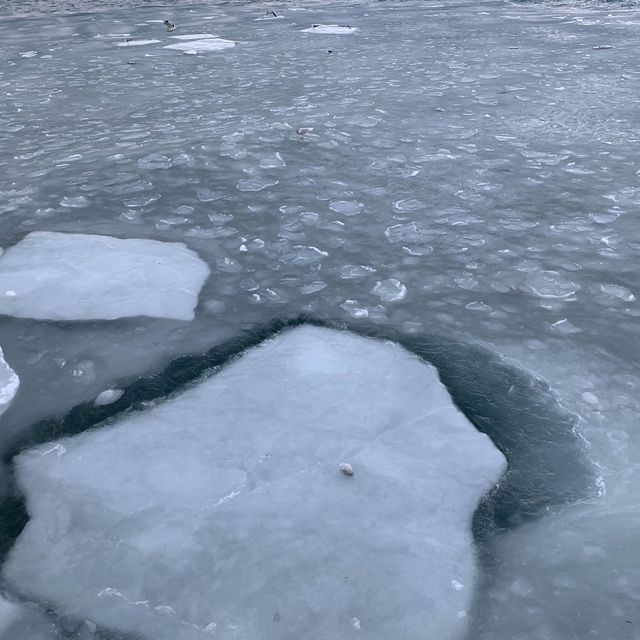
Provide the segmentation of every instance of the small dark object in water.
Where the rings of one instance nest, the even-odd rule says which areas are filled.
[[[267,11],[266,15],[269,16],[277,17],[277,15],[274,10],[270,10],[268,11]]]
[[[314,24],[313,23],[312,28],[316,28],[322,26],[319,24]]]
[[[174,23],[171,23],[168,19],[163,22],[163,23],[166,28],[167,31],[170,32],[176,29],[176,27]]]
[[[127,42],[127,43],[132,41],[132,39],[131,38],[127,38],[126,37],[125,42]]]
[[[327,53],[332,53],[332,50],[328,50]]]
[[[127,61],[126,64],[130,65],[134,65],[137,63],[134,61]]]

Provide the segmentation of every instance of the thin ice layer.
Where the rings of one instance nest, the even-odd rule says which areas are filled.
[[[0,348],[0,416],[2,415],[17,392],[19,387],[19,381],[18,377],[4,359],[2,348]]]
[[[487,437],[475,429],[453,405],[434,368],[394,344],[327,329],[303,327],[278,335],[216,374],[148,411],[128,416],[115,424],[25,452],[15,464],[31,518],[5,564],[5,576],[19,591],[102,625],[157,640],[220,638],[330,640],[363,632],[368,639],[457,639],[463,635],[476,573],[470,523],[479,500],[503,472],[504,459]],[[340,472],[340,463],[349,463],[355,473],[349,477]]]
[[[134,316],[147,316],[189,320],[193,319],[200,289],[209,273],[209,268],[197,255],[183,244],[139,239],[120,239],[108,236],[46,232],[32,232],[0,257],[0,314],[37,319],[70,320],[112,319]]]

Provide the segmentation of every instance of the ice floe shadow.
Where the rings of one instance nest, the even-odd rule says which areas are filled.
[[[3,462],[10,466],[13,457],[21,451],[32,446],[82,432],[127,413],[144,410],[154,403],[182,390],[184,386],[240,357],[243,352],[282,331],[306,323],[339,330],[348,330],[360,335],[396,342],[418,357],[436,367],[455,404],[480,431],[487,434],[508,460],[508,469],[503,477],[483,499],[476,510],[472,525],[483,575],[480,586],[488,583],[495,554],[493,542],[496,534],[535,519],[552,507],[596,496],[596,472],[584,454],[584,442],[576,431],[577,418],[563,409],[547,383],[506,363],[497,355],[479,346],[457,342],[438,335],[408,334],[396,329],[361,323],[347,324],[302,317],[288,320],[278,320],[250,329],[200,355],[183,356],[174,360],[161,372],[138,380],[126,387],[121,398],[111,404],[102,406],[86,403],[75,406],[62,417],[42,420],[24,431],[24,436],[5,452]],[[28,520],[24,498],[16,485],[0,507],[0,563],[4,560]],[[94,638],[133,638],[106,630],[97,630]],[[47,611],[62,626],[79,625],[78,621],[61,619],[54,611]]]

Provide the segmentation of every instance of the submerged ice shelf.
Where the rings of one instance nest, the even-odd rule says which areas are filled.
[[[19,483],[26,494],[30,519],[3,569],[6,580],[21,593],[103,626],[157,640],[220,638],[334,638],[362,631],[370,638],[461,638],[477,577],[470,521],[480,499],[499,478],[505,467],[504,457],[457,411],[434,369],[397,345],[330,329],[305,326],[276,335],[215,375],[148,410],[121,418],[113,424],[25,452],[16,459]],[[349,463],[355,472],[351,478],[340,473],[340,463]]]
[[[33,232],[0,256],[0,313],[26,318],[54,320],[78,320],[113,319],[141,315],[182,320],[192,320],[200,289],[209,274],[209,268],[197,255],[183,244],[139,239],[121,239],[107,236],[45,232]]]

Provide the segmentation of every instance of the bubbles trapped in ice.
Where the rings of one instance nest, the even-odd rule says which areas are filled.
[[[82,384],[91,384],[95,379],[96,375],[94,362],[90,360],[81,360],[71,365],[71,374],[75,381]]]
[[[405,285],[400,280],[393,278],[382,280],[383,281],[378,281],[371,291],[375,295],[385,302],[396,302],[405,298],[407,290]]]

